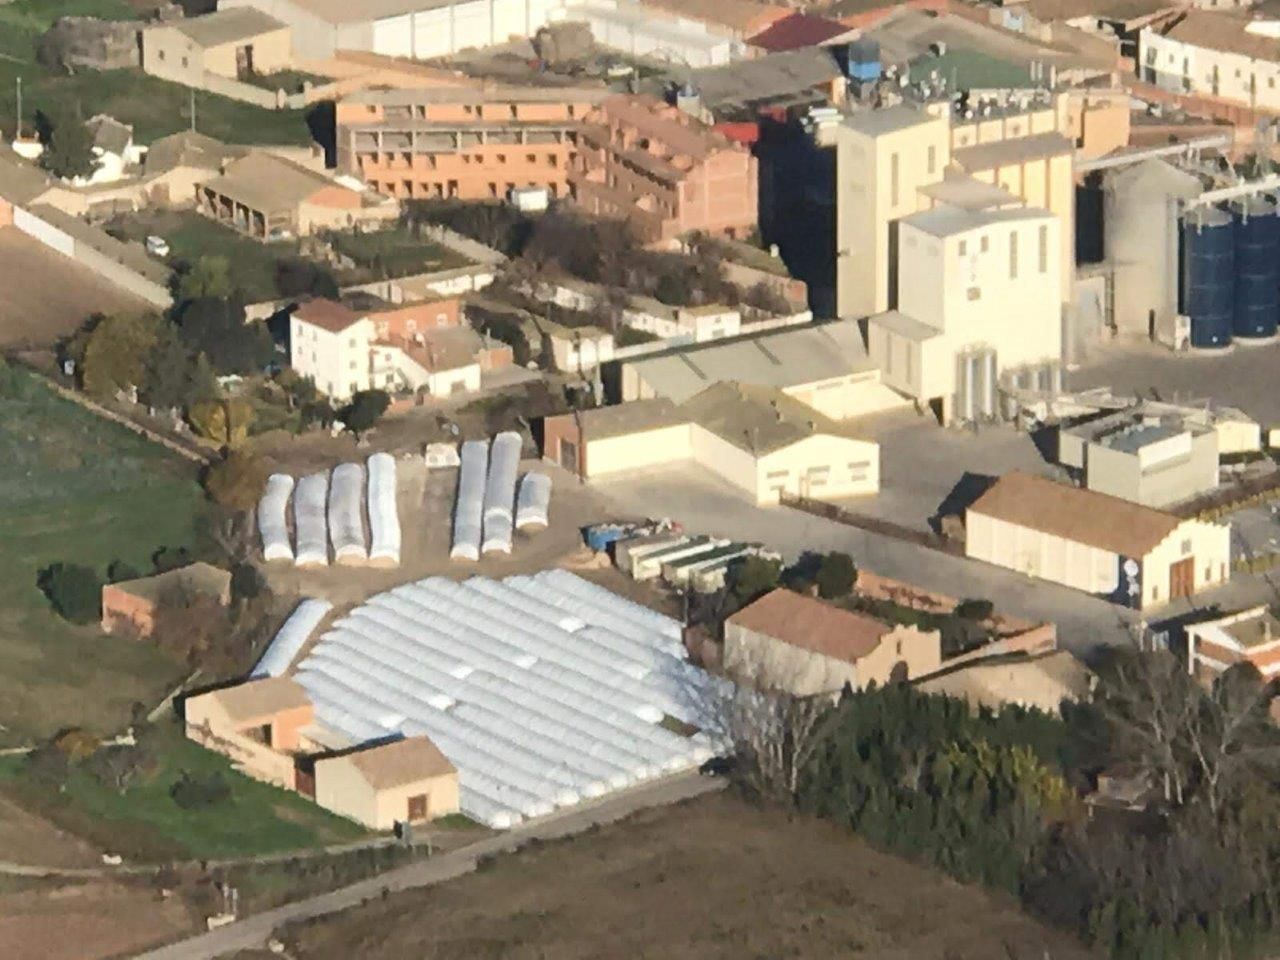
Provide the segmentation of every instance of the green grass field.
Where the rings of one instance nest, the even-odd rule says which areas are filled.
[[[30,131],[36,109],[66,108],[78,112],[85,119],[102,112],[134,127],[135,140],[141,144],[190,127],[191,94],[188,88],[144,75],[140,70],[93,71],[85,68],[68,77],[47,69],[36,61],[36,42],[59,16],[79,15],[118,20],[135,19],[138,13],[123,0],[17,0],[0,6],[0,127],[8,137],[16,126],[16,79],[22,78],[24,122]],[[196,95],[196,125],[201,132],[231,143],[250,144],[307,145],[312,139],[304,111],[273,111],[199,91]]]
[[[466,265],[468,261],[447,248],[425,238],[416,238],[408,229],[397,228],[359,233],[333,233],[330,238],[336,251],[351,258],[359,267],[359,276],[348,278],[353,282],[406,276],[421,273],[456,268]]]
[[[244,236],[193,211],[141,211],[117,219],[110,224],[110,231],[127,239],[140,241],[153,234],[163,237],[170,245],[169,262],[193,261],[202,256],[220,256],[228,259],[233,280],[250,303],[273,299],[279,296],[274,280],[275,266],[279,260],[298,256],[297,242],[283,241],[264,244]]]
[[[75,766],[61,791],[22,774],[23,761],[9,758],[0,766],[0,787],[20,805],[105,850],[119,852],[128,860],[217,859],[304,849],[353,841],[367,834],[358,824],[333,815],[299,795],[255,781],[233,771],[228,760],[186,739],[177,721],[163,721],[157,732],[157,763],[150,775],[131,784],[123,795]],[[200,778],[218,771],[232,788],[230,798],[206,807],[184,809],[174,801],[169,791],[184,772]]]
[[[103,571],[112,560],[123,559],[145,571],[158,547],[193,544],[195,522],[204,502],[191,466],[122,428],[108,423],[55,394],[29,373],[12,368],[13,385],[0,399],[0,566],[0,744],[21,743],[68,726],[82,726],[105,733],[127,725],[133,702],[155,703],[185,672],[183,667],[149,645],[103,635],[95,626],[76,627],[56,617],[36,585],[37,571],[55,561],[84,563]]]

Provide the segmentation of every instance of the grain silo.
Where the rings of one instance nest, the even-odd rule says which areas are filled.
[[[1234,257],[1235,282],[1232,332],[1235,340],[1268,340],[1276,335],[1280,310],[1280,223],[1274,203],[1260,195],[1237,201],[1233,206],[1235,252]]]
[[[1235,268],[1235,240],[1232,216],[1221,208],[1200,206],[1190,209],[1184,215],[1182,223],[1183,251],[1183,312],[1190,318],[1190,346],[1202,349],[1221,349],[1231,345],[1234,316],[1236,275]]]

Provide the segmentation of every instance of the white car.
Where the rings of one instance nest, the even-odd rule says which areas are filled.
[[[167,257],[170,252],[170,247],[166,240],[161,236],[151,235],[146,238],[145,245],[147,252],[151,255],[159,257]]]

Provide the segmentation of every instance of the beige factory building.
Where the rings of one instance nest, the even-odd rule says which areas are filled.
[[[292,64],[291,34],[289,26],[251,6],[222,10],[199,17],[161,22],[143,29],[141,38],[142,66],[144,73],[198,88],[204,86],[206,73],[233,80],[287,70]]]
[[[889,623],[784,589],[776,589],[729,617],[724,626],[724,668],[730,675],[763,688],[783,690],[799,697],[839,693],[846,685],[855,690],[914,679],[936,672],[941,666],[940,632]]]
[[[1035,577],[1053,581],[1139,609],[1154,608],[1228,581],[1230,564],[1230,527],[1185,518],[1100,493],[1020,472],[1006,474],[968,508],[966,520],[966,555]]]
[[[782,493],[826,499],[873,494],[879,490],[879,447],[875,442],[850,435],[845,428],[778,390],[727,382],[713,385],[680,405],[662,397],[546,418],[544,422],[544,457],[587,480],[617,476],[648,468],[691,461],[726,480],[757,504],[777,503]]]
[[[1139,408],[1112,413],[1058,430],[1058,463],[1075,471],[1089,489],[1153,507],[1164,507],[1217,489],[1219,481],[1219,433],[1209,424],[1193,422],[1175,414],[1156,415]]]
[[[819,324],[806,324],[765,333],[680,348],[623,362],[620,366],[621,398],[625,401],[664,398],[680,404],[719,382],[730,380],[749,385],[776,389],[831,419],[839,421],[908,405],[906,400],[883,383],[881,371],[867,353],[859,323],[851,319]]]
[[[993,207],[1024,205],[1047,209],[1060,220],[1061,236],[1074,237],[1074,184],[1072,170],[1072,142],[1060,132],[1070,127],[1065,96],[1032,100],[1024,107],[1010,105],[990,114],[964,117],[953,112],[948,101],[921,106],[908,104],[859,112],[835,126],[830,136],[836,151],[836,313],[842,317],[862,317],[899,307],[894,295],[900,290],[892,224],[912,214],[942,205]],[[1075,253],[1069,243],[1058,249],[1059,304],[1070,302]]]
[[[1062,321],[1058,292],[1061,285],[1060,220],[1047,210],[1024,207],[976,210],[942,206],[903,218],[898,222],[898,309],[873,316],[868,320],[868,354],[880,369],[883,383],[930,407],[943,424],[996,416],[997,380],[1008,371],[1050,367],[1060,361],[1062,350]]]

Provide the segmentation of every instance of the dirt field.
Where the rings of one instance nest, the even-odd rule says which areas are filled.
[[[191,929],[192,921],[185,906],[175,898],[163,902],[151,889],[103,881],[80,885],[58,885],[42,882],[30,884],[28,889],[0,894],[0,951],[7,960],[101,960],[134,955],[137,951],[177,937]]]
[[[1035,923],[1009,902],[873,850],[833,825],[758,810],[722,793],[679,807],[648,811],[624,823],[569,840],[524,851],[451,884],[401,895],[285,932],[294,960],[399,960],[415,956],[430,960],[613,960],[740,960],[744,958],[868,958],[894,960],[1084,960],[1091,955],[1066,937]]]
[[[100,856],[88,843],[57,828],[44,819],[34,816],[0,796],[0,859],[25,864],[68,868],[101,866]]]
[[[0,304],[0,350],[48,345],[76,329],[94,312],[139,311],[152,309],[149,304],[111,284],[80,264],[44,246],[13,227],[2,227],[0,231],[0,288],[5,292]]]
[[[338,606],[360,603],[368,596],[400,584],[436,575],[460,578],[476,575],[498,577],[532,572],[559,565],[573,566],[590,563],[590,556],[582,546],[581,526],[614,516],[607,504],[563,471],[538,461],[524,461],[520,469],[546,471],[553,475],[550,528],[534,534],[517,533],[512,555],[488,555],[476,563],[451,561],[448,555],[451,542],[451,515],[457,479],[457,469],[427,470],[419,456],[398,459],[398,506],[402,532],[402,563],[398,569],[379,569],[340,565],[314,570],[299,570],[287,562],[271,563],[266,570],[273,591],[286,595],[322,596]]]

